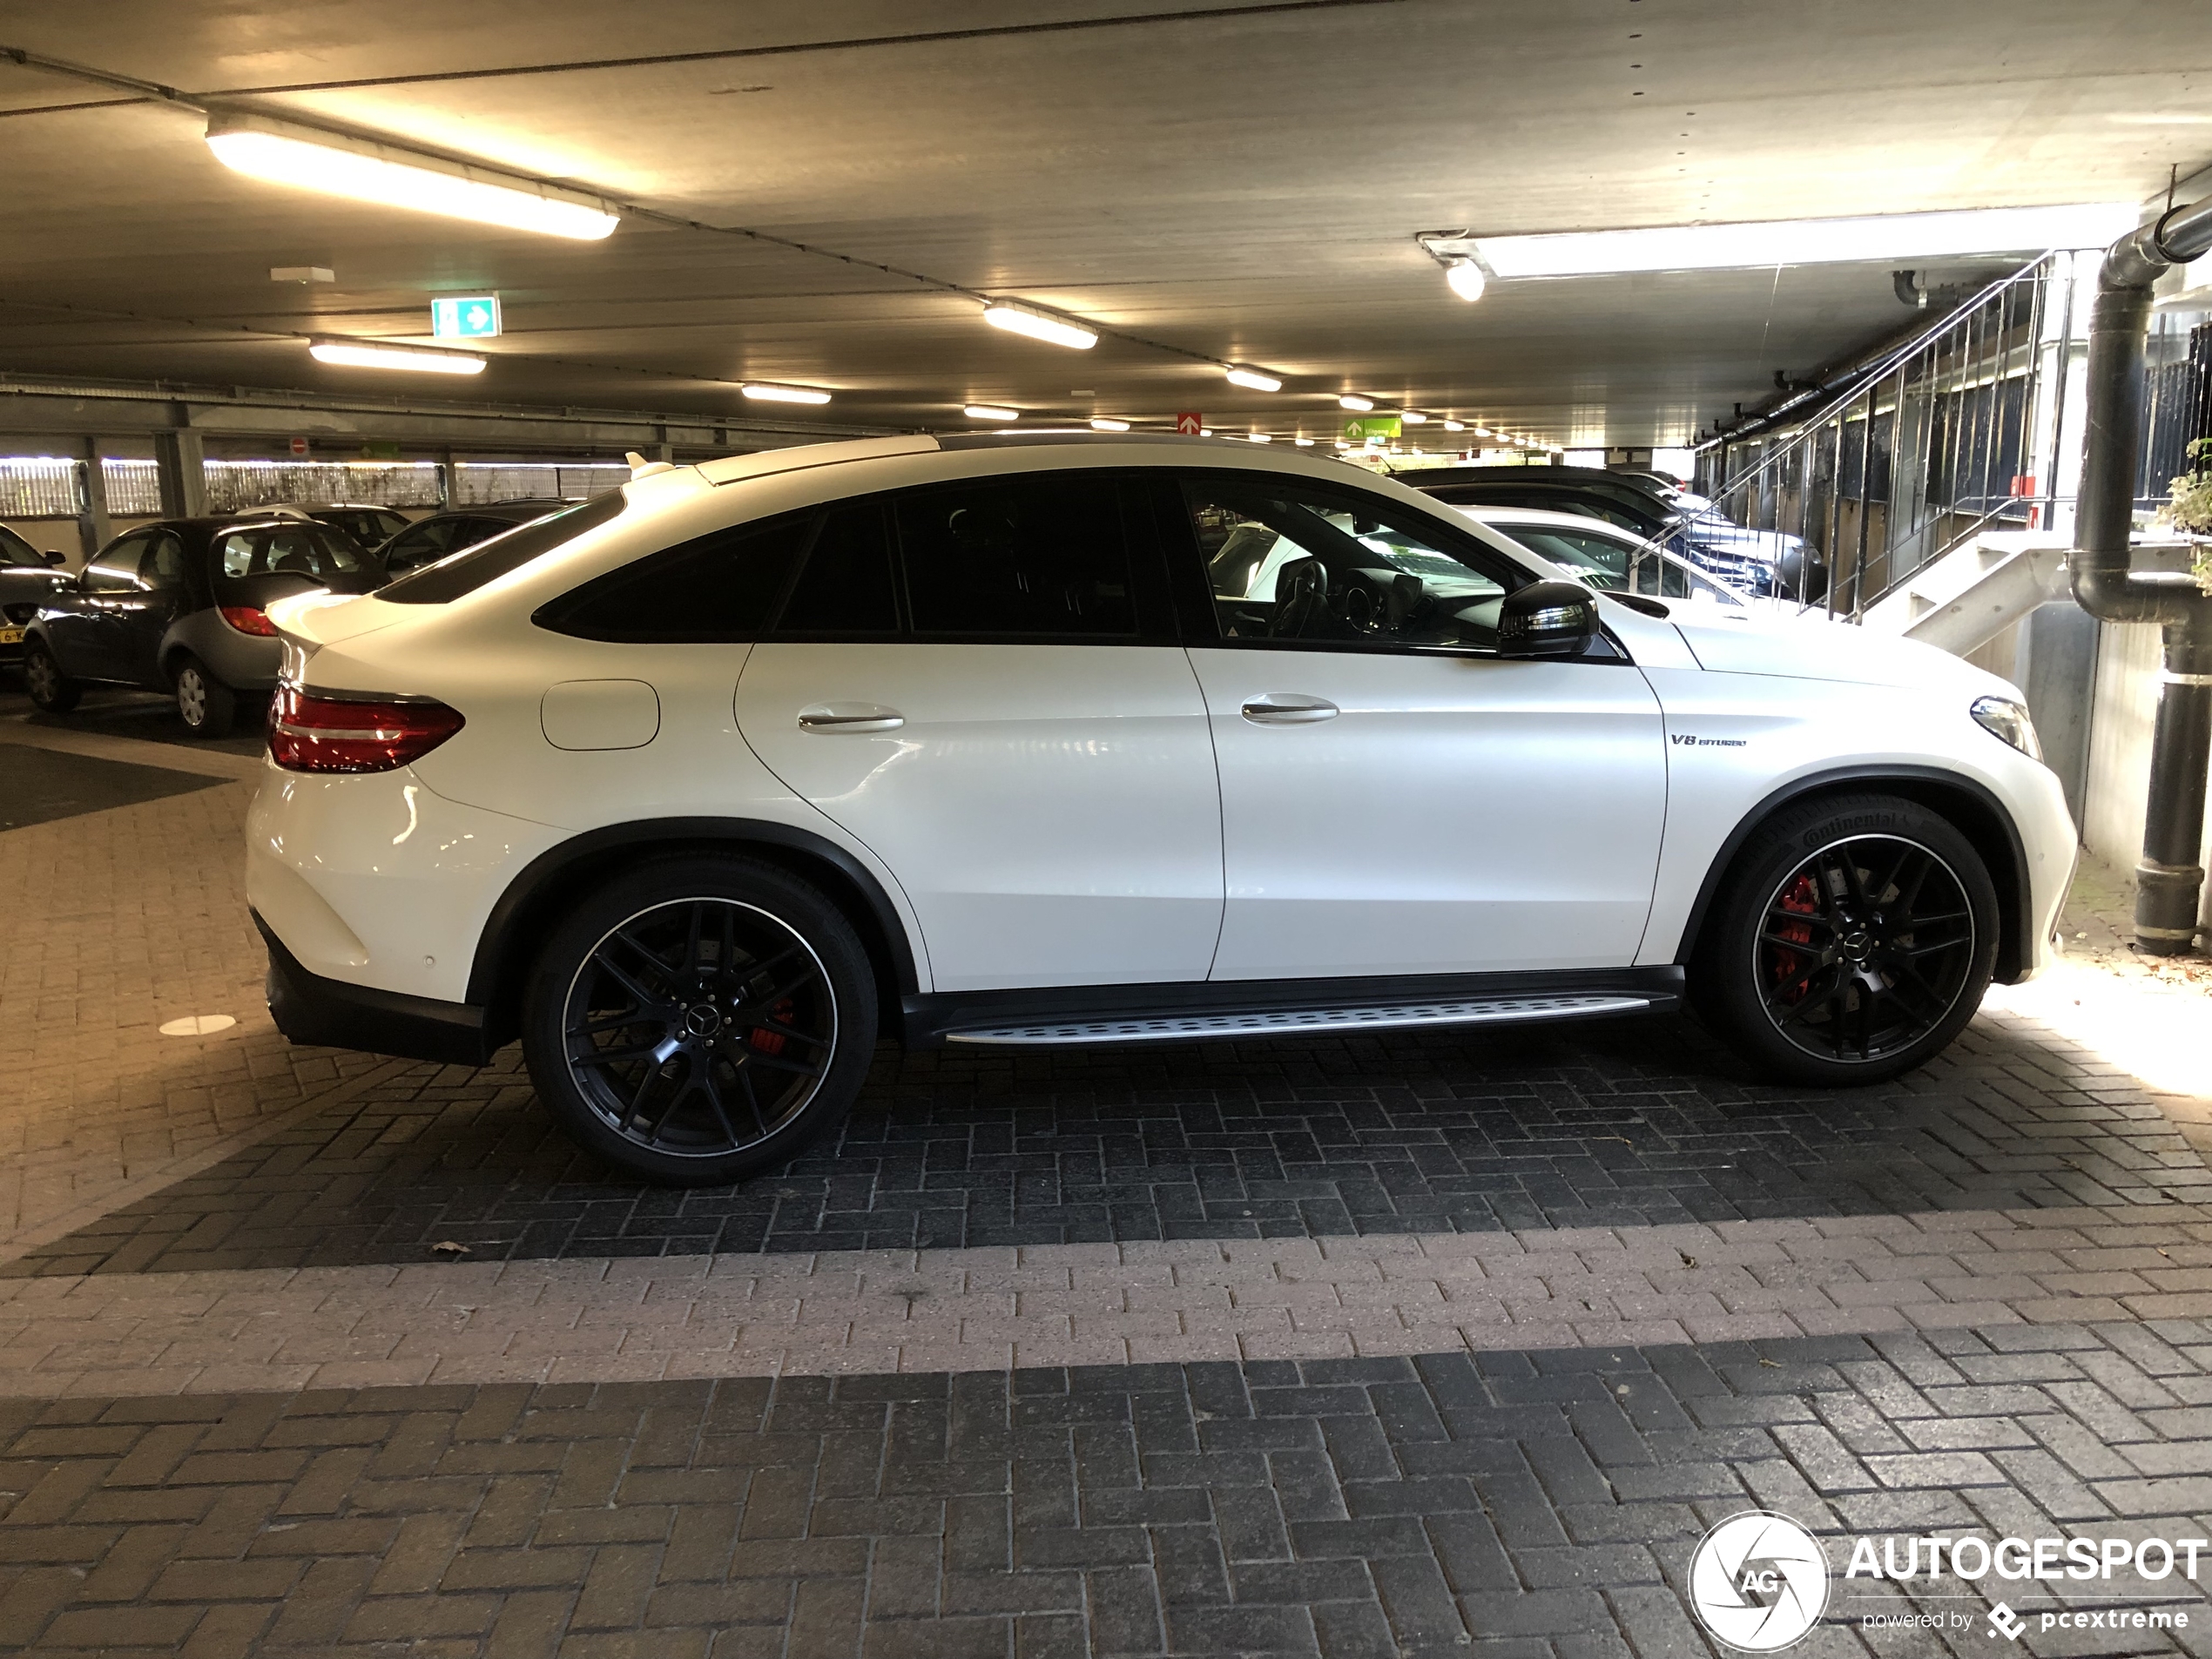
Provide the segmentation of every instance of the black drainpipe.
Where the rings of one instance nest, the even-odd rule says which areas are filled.
[[[2208,746],[2212,744],[2212,600],[2183,572],[2132,571],[2129,540],[2143,421],[2145,347],[2155,281],[2168,269],[2212,252],[2212,198],[2174,210],[2116,241],[2107,252],[2101,270],[2090,332],[2086,448],[2070,565],[2074,597],[2086,611],[2106,621],[2161,624],[2165,666],[2154,732],[2143,851],[2137,869],[2135,927],[2140,949],[2162,954],[2186,954],[2192,947],[2205,871],[2197,864],[2204,834]]]

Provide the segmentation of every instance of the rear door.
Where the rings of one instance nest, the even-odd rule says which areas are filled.
[[[1100,471],[1063,471],[941,484],[843,504],[824,515],[773,630],[747,657],[736,691],[740,731],[779,779],[875,852],[900,882],[921,924],[938,990],[1204,980],[1223,911],[1219,801],[1204,703],[1174,629],[1150,502],[1132,482]]]
[[[1190,650],[1211,711],[1222,786],[1226,902],[1216,980],[1316,978],[1621,967],[1632,964],[1651,905],[1665,803],[1664,746],[1658,702],[1641,673],[1622,656],[1561,661],[1503,660],[1494,651],[1499,602],[1523,574],[1471,537],[1353,489],[1239,471],[1190,476],[1184,487],[1189,537],[1184,555],[1211,587],[1217,641]]]

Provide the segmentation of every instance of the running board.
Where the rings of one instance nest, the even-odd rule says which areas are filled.
[[[1566,994],[1402,1002],[1380,1005],[1212,1012],[968,1027],[944,1030],[946,1042],[1001,1046],[1127,1042],[1529,1022],[1649,1011],[1673,1005],[1677,999],[1666,994]]]

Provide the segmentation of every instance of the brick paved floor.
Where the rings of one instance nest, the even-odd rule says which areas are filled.
[[[268,1028],[237,883],[245,757],[172,748],[201,788],[0,834],[0,903],[44,920],[10,945],[0,998],[0,1654],[605,1658],[618,1656],[1460,1654],[1541,1659],[1712,1653],[1683,1595],[1691,1546],[1711,1521],[1760,1503],[1818,1532],[1839,1574],[1858,1534],[2212,1537],[2212,1100],[2182,1099],[2059,988],[1998,997],[1951,1055],[1889,1089],[1815,1096],[1753,1084],[1689,1022],[1027,1055],[884,1055],[841,1141],[773,1176],[716,1194],[644,1190],[592,1165],[548,1130],[511,1058],[481,1073],[291,1049]],[[2182,1578],[1898,1586],[1844,1577],[1805,1654],[1993,1656],[1984,1611],[2000,1595],[2030,1622],[2018,1645],[2033,1655],[2212,1652],[2212,1610]],[[155,745],[0,721],[0,775],[14,746],[161,765]],[[2043,1630],[2047,1611],[2121,1608],[2189,1616],[2180,1629]],[[240,1020],[216,1038],[159,1038],[162,1019],[207,1011]],[[1860,1615],[1966,1612],[1956,1629],[1862,1629]],[[2158,1019],[2182,1030],[2202,1010],[2168,1001]]]
[[[1746,1507],[1781,1508],[1826,1538],[1839,1571],[1853,1533],[1936,1532],[2033,1537],[2088,1530],[2202,1537],[2212,1503],[2212,1326],[2176,1322],[1507,1354],[709,1382],[324,1391],[296,1394],[0,1404],[0,1652],[311,1655],[1313,1655],[1362,1659],[1477,1652],[1511,1659],[1703,1652],[1681,1596],[1689,1551],[1705,1526]],[[2117,1605],[2183,1612],[2192,1628],[2142,1640],[2030,1636],[2030,1653],[2204,1650],[2212,1617],[2202,1585],[2177,1576],[2126,1588],[1946,1581],[1977,1615],[2001,1595],[2019,1613]],[[1858,1629],[1863,1615],[1962,1605],[1865,1578],[1842,1580],[1806,1654],[1977,1651],[1989,1642]]]

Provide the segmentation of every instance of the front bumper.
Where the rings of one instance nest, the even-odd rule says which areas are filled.
[[[452,1064],[483,1066],[494,1053],[482,1008],[386,991],[317,975],[302,966],[257,913],[250,912],[268,951],[267,1004],[278,1028],[290,1042]]]

